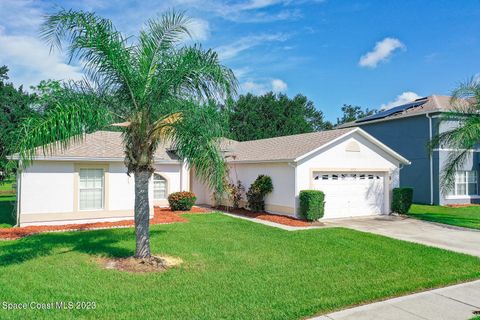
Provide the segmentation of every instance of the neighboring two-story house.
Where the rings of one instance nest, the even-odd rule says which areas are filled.
[[[400,169],[400,186],[409,186],[414,188],[414,202],[419,203],[442,205],[453,204],[464,204],[480,202],[480,197],[478,188],[479,156],[480,149],[471,150],[471,154],[462,168],[457,172],[454,187],[447,194],[443,194],[440,187],[441,172],[443,166],[452,150],[447,148],[436,148],[430,153],[427,146],[432,137],[452,127],[456,123],[441,121],[442,113],[453,108],[449,97],[434,95],[418,99],[410,103],[395,107],[361,119],[341,125],[340,128],[353,127],[360,127],[396,151],[403,155],[411,161],[411,165]]]

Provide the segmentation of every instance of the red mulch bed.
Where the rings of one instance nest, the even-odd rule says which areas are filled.
[[[287,216],[265,213],[266,212],[252,212],[242,208],[236,209],[221,207],[220,209],[231,213],[249,217],[277,223],[284,225],[295,227],[305,227],[323,225],[322,223],[318,222],[308,222],[308,221],[295,218]]]
[[[15,240],[30,235],[43,232],[80,230],[99,229],[109,228],[128,227],[134,226],[134,220],[121,220],[123,221],[111,222],[101,222],[78,224],[57,225],[47,226],[34,226],[5,228],[0,228],[0,240]],[[168,208],[154,207],[154,217],[150,221],[151,224],[165,224],[179,222],[188,222],[188,220],[180,216],[180,214],[192,214],[207,213],[211,210],[197,207],[193,207],[191,211],[172,211]]]

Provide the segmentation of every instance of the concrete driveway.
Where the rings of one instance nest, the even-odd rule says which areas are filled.
[[[418,243],[449,250],[468,254],[480,257],[480,231],[466,229],[446,226],[406,217],[394,216],[371,216],[369,217],[322,220],[326,225],[340,227],[344,227],[366,232],[378,234],[397,239]]]
[[[414,294],[378,302],[332,313],[310,319],[311,320],[417,320],[463,320],[470,319],[474,316],[473,312],[480,310],[480,281],[466,283],[457,285]]]

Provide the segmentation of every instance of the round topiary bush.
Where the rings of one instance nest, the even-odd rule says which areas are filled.
[[[177,192],[173,193],[168,196],[168,200],[170,207],[172,211],[187,211],[191,210],[191,209],[195,203],[196,199],[197,199],[195,194],[191,192],[188,192],[185,191],[181,192]]]

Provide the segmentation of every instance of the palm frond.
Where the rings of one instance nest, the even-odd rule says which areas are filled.
[[[162,15],[160,19],[152,19],[148,20],[146,27],[140,32],[139,43],[137,50],[138,68],[140,74],[143,81],[142,85],[143,89],[143,97],[148,96],[152,83],[152,79],[158,72],[159,67],[163,57],[167,51],[171,50],[177,43],[190,35],[188,28],[190,21],[183,12],[170,11]]]
[[[447,148],[451,150],[443,167],[440,182],[443,195],[451,190],[454,184],[456,171],[460,169],[465,163],[471,153],[470,150],[476,147],[480,142],[480,83],[473,79],[459,85],[457,89],[453,91],[451,101],[453,109],[444,113],[440,119],[440,125],[447,129],[434,136],[428,146],[431,152],[436,148]]]
[[[468,158],[471,154],[470,150],[464,149],[457,151],[450,151],[448,155],[446,163],[445,163],[442,172],[441,170],[440,180],[441,194],[446,195],[453,189],[456,177],[456,172],[461,169],[464,164]]]
[[[28,164],[36,155],[39,147],[45,155],[51,154],[59,150],[67,148],[71,143],[82,139],[85,134],[106,126],[112,121],[111,113],[106,108],[101,106],[95,97],[82,94],[76,94],[58,102],[44,113],[40,114],[24,119],[14,136],[15,142],[10,144],[10,153],[16,153],[23,164],[24,165]]]
[[[173,136],[171,137],[172,145],[178,156],[186,161],[190,167],[194,169],[196,176],[219,194],[223,194],[224,182],[226,170],[226,166],[224,156],[220,149],[220,141],[226,134],[226,120],[222,113],[219,112],[214,104],[210,104],[199,107],[196,103],[184,102],[185,105],[184,110],[186,116],[182,117],[182,121],[177,121],[173,124],[174,130]]]
[[[175,125],[180,121],[182,121],[183,117],[182,112],[179,112],[166,116],[156,121],[150,133],[150,139],[156,140],[165,141],[169,140],[175,133]]]
[[[69,59],[79,59],[84,65],[84,70],[91,80],[97,83],[101,83],[103,87],[108,87],[125,88],[135,105],[135,94],[134,90],[135,80],[135,74],[132,70],[131,57],[131,53],[127,45],[127,41],[120,32],[115,29],[110,20],[99,17],[92,13],[80,11],[68,10],[62,10],[55,14],[49,16],[41,28],[41,37],[50,45],[52,50],[56,48],[62,49],[64,39],[68,44],[68,51]]]
[[[222,104],[237,93],[238,84],[232,70],[222,65],[219,60],[216,52],[212,50],[204,50],[198,46],[179,49],[176,53],[164,59],[162,72],[155,83],[157,90],[160,94],[168,93],[178,97],[206,102],[212,100]]]

